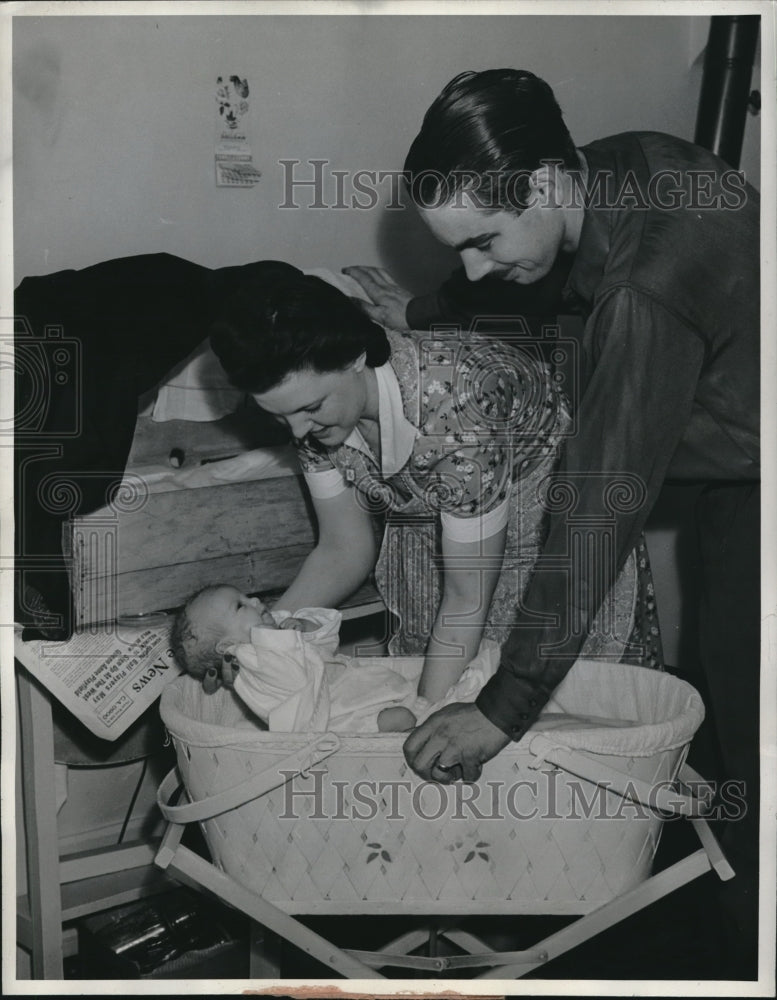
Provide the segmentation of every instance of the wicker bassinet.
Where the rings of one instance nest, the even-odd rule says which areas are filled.
[[[403,735],[278,734],[259,731],[230,691],[205,696],[199,683],[184,675],[169,685],[161,698],[161,715],[175,745],[179,773],[192,805],[167,806],[177,780],[173,771],[160,788],[159,801],[165,815],[180,822],[198,818],[215,864],[239,883],[287,913],[326,914],[456,913],[583,914],[617,897],[649,876],[665,811],[687,811],[672,785],[704,713],[700,696],[690,685],[664,673],[631,666],[582,660],[575,664],[546,707],[550,713],[631,720],[631,725],[534,730],[486,764],[479,784],[442,786],[419,780],[402,757]],[[419,669],[421,661],[391,660],[392,668]]]

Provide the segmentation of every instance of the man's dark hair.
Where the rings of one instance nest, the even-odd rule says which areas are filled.
[[[544,162],[559,162],[571,170],[580,166],[576,150],[550,86],[531,72],[511,69],[495,69],[481,72],[463,72],[450,81],[426,112],[421,129],[410,148],[404,166],[405,181],[414,204],[422,208],[436,207],[446,203],[465,189],[475,197],[479,206],[488,211],[506,210],[520,213],[526,206],[529,192],[529,176]]]
[[[365,352],[368,366],[377,367],[387,362],[391,352],[384,330],[369,319],[349,297],[323,279],[306,274],[283,262],[268,261],[266,268],[255,272],[249,281],[240,286],[211,328],[210,344],[233,385],[248,392],[260,393],[278,385],[291,373],[308,369],[322,373],[343,369]]]

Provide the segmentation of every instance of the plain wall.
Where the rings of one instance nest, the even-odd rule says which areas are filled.
[[[88,265],[111,257],[165,250],[211,267],[276,256],[300,266],[382,264],[421,291],[454,262],[422,229],[414,213],[328,209],[278,210],[285,197],[283,159],[327,159],[330,170],[399,170],[426,108],[449,78],[462,70],[514,65],[533,70],[551,82],[577,144],[627,129],[658,129],[692,139],[700,75],[697,59],[706,41],[707,17],[260,16],[222,17],[22,17],[13,19],[15,101],[14,112],[15,278]],[[262,179],[249,189],[216,188],[213,163],[218,124],[215,96],[216,76],[235,73],[248,79],[250,110],[245,122]],[[298,176],[311,176],[311,168],[300,166]],[[335,202],[334,180],[326,200]]]
[[[693,139],[708,17],[394,17],[338,16],[32,17],[13,18],[14,278],[80,267],[119,256],[164,250],[208,266],[223,266],[273,256],[304,267],[381,264],[415,292],[427,289],[456,263],[452,255],[435,244],[411,211],[370,210],[279,210],[285,195],[280,159],[328,159],[330,170],[399,170],[427,106],[450,78],[461,70],[508,66],[532,69],[551,82],[577,144],[629,129],[657,129]],[[137,778],[138,765],[128,765],[123,777],[115,769],[72,773],[68,799],[60,814],[62,838],[69,844],[116,836]],[[217,137],[216,76],[235,73],[249,80],[251,109],[245,122],[262,179],[251,189],[216,188],[213,149]],[[677,565],[678,526],[664,510],[650,534],[668,661],[678,662],[684,609]],[[758,136],[749,123],[745,168],[757,176]],[[153,788],[145,787],[137,809],[151,808]],[[686,527],[691,514],[682,501]]]

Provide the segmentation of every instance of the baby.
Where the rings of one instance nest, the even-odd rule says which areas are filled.
[[[338,707],[338,693],[347,692],[349,681],[370,680],[370,668],[350,666],[346,657],[335,654],[339,614],[321,609],[306,609],[312,618],[296,617],[284,612],[273,613],[256,597],[248,597],[230,584],[205,587],[190,599],[176,618],[172,635],[172,646],[176,659],[189,674],[199,679],[218,676],[224,655],[233,654],[233,669],[244,668],[235,683],[235,691],[264,720],[268,691],[278,702],[292,703],[295,692],[293,673],[300,676],[296,663],[290,662],[280,666],[284,676],[278,676],[279,664],[270,663],[271,653],[264,649],[259,657],[252,644],[257,637],[251,635],[254,629],[289,630],[312,634],[302,649],[315,664],[323,664],[323,684],[332,690],[324,692],[327,711],[331,700],[334,716]],[[415,728],[416,716],[403,705],[394,704],[382,708],[377,715],[377,732],[402,732]]]
[[[291,628],[301,631],[315,631],[318,624],[290,616],[279,626],[269,609],[256,597],[249,597],[230,585],[216,585],[203,588],[191,597],[177,617],[173,626],[172,643],[174,654],[182,667],[195,678],[203,679],[207,673],[214,677],[220,673],[222,658],[231,646],[251,642],[252,627]]]

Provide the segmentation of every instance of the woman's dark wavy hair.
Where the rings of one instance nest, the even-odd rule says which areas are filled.
[[[511,69],[495,69],[479,72],[463,72],[450,81],[426,112],[421,129],[411,146],[404,165],[404,179],[411,198],[418,207],[427,208],[445,204],[465,189],[477,197],[479,205],[488,211],[506,210],[520,213],[526,206],[529,193],[529,175],[545,161],[559,161],[570,170],[579,166],[576,150],[550,86],[531,72]]]
[[[387,362],[391,352],[384,330],[372,321],[341,291],[318,277],[303,274],[300,270],[284,262],[266,261],[254,267],[250,278],[240,285],[211,327],[210,344],[233,385],[248,392],[261,393],[279,385],[289,374],[308,369],[318,372],[330,372],[344,368],[365,352],[368,366],[377,367]]]

